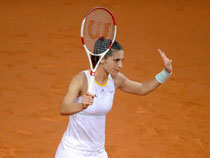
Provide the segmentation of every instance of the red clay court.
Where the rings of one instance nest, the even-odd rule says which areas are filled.
[[[79,1],[63,0],[52,1],[32,0],[6,1],[0,0],[0,117],[0,158],[49,158],[54,157],[57,147],[68,123],[68,118],[59,114],[60,104],[67,90],[68,85],[72,77],[79,72],[89,68],[88,60],[80,40],[80,28],[82,20],[86,12],[93,7],[98,6],[106,7],[114,13],[118,26],[117,39],[125,49],[125,59],[122,71],[129,78],[141,82],[151,79],[163,69],[161,58],[157,52],[157,48],[165,51],[167,56],[173,60],[173,74],[168,81],[151,94],[142,97],[125,93],[117,90],[112,111],[108,115],[106,133],[106,149],[110,158],[210,158],[210,90],[210,61],[210,17],[210,0],[185,0],[181,1],[153,0],[132,0],[128,1],[124,0],[83,0]]]

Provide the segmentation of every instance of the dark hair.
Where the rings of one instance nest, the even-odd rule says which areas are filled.
[[[103,37],[99,38],[95,43],[94,48],[94,54],[99,54],[104,52],[110,45],[112,41],[113,40],[107,39],[106,39]],[[104,57],[105,59],[109,57],[110,56],[112,56],[114,51],[116,51],[123,50],[122,46],[116,41],[114,41],[114,43],[112,45],[110,50],[108,51]],[[92,60],[93,67],[95,67],[99,59],[99,56],[91,56],[91,60]]]

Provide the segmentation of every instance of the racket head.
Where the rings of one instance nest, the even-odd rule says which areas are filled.
[[[106,53],[108,52],[112,45],[115,40],[116,34],[116,23],[113,14],[107,9],[103,7],[95,7],[88,11],[83,20],[81,28],[81,37],[82,43],[87,53],[91,55],[97,56],[101,56]]]

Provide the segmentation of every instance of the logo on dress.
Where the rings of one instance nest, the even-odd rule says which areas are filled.
[[[105,93],[105,90],[103,89],[102,88],[101,93]]]
[[[115,92],[112,90],[108,92],[111,94],[113,94]]]

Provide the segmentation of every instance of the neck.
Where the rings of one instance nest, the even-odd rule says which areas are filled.
[[[104,70],[102,65],[99,65],[96,71],[95,75],[95,79],[99,84],[103,85],[107,82],[108,76],[109,74]]]

